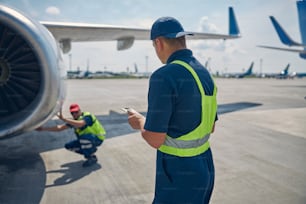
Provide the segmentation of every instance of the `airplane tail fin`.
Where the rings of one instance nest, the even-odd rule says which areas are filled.
[[[305,0],[303,1],[297,1],[297,6],[299,18],[299,23],[300,31],[301,35],[302,43],[304,46],[304,53],[301,53],[299,54],[301,58],[306,59],[306,2]]]
[[[284,74],[287,75],[288,75],[290,65],[289,63],[283,71]]]
[[[251,75],[252,74],[252,70],[254,65],[254,62],[252,62],[249,68],[246,73],[247,75]]]
[[[138,67],[136,63],[134,63],[135,74],[136,73],[138,73]]]
[[[249,68],[243,73],[235,77],[239,78],[243,78],[247,76],[251,76],[253,73],[252,69],[253,71],[254,62],[252,62]]]
[[[300,46],[301,44],[294,41],[290,38],[290,37],[281,26],[276,19],[272,16],[270,16],[270,18],[275,29],[282,43],[289,46]]]
[[[229,35],[238,36],[240,35],[240,31],[239,28],[235,15],[234,11],[232,7],[229,7]]]
[[[303,45],[306,46],[306,2],[305,0],[303,1],[297,1],[298,16],[299,22],[300,31],[301,35],[302,43]],[[306,57],[305,53],[304,56],[305,57]],[[305,51],[306,47],[304,49]]]

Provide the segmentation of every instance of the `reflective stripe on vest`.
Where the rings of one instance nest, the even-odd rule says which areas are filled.
[[[85,134],[93,134],[97,136],[100,140],[104,140],[105,138],[106,131],[105,130],[101,124],[96,118],[96,117],[88,112],[83,112],[82,116],[79,117],[78,120],[82,120],[84,116],[91,116],[93,124],[91,126],[87,126],[85,129],[77,128],[75,129],[75,133],[80,137]]]
[[[159,151],[169,154],[182,157],[189,157],[198,155],[206,151],[210,146],[208,139],[209,139],[215,120],[217,108],[216,95],[216,90],[217,92],[216,86],[213,81],[214,85],[213,96],[206,96],[200,80],[198,76],[191,66],[185,62],[178,60],[171,62],[172,63],[179,64],[188,70],[192,75],[196,82],[201,95],[201,108],[202,106],[201,122],[195,129],[188,133],[177,138],[173,138],[167,135],[164,144],[160,146]]]

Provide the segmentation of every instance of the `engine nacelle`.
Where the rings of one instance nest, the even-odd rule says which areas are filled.
[[[34,129],[41,125],[54,116],[59,109],[64,98],[64,86],[61,74],[63,73],[63,62],[60,50],[57,43],[50,32],[42,25],[38,22],[15,10],[5,6],[0,5],[0,139],[20,134]]]

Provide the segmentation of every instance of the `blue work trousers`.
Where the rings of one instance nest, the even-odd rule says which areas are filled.
[[[76,140],[74,140],[65,144],[65,148],[68,150],[84,155],[85,158],[89,158],[91,155],[97,151],[97,147],[101,145],[103,142],[103,140],[101,140],[96,136],[92,134],[86,134],[84,135],[83,135]]]
[[[155,196],[152,204],[208,204],[213,191],[215,174],[213,159],[210,147],[207,151],[197,156],[191,157],[179,157],[170,155],[157,151],[156,173]]]

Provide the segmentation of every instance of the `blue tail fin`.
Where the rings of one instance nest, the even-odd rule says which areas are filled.
[[[270,16],[270,18],[275,29],[276,30],[279,37],[282,43],[289,46],[299,45],[300,44],[296,42],[291,39],[290,37],[280,25],[277,21],[273,16]]]
[[[229,35],[239,36],[240,34],[240,32],[238,24],[236,20],[234,11],[232,7],[229,7]]]
[[[288,72],[290,65],[291,64],[288,64],[285,69],[284,69],[282,73],[285,75],[288,75],[289,71]]]
[[[306,0],[302,0],[304,1],[297,1],[298,16],[299,22],[300,32],[301,34],[302,44],[306,46]],[[304,51],[306,48],[305,46]]]
[[[247,75],[251,75],[252,74],[252,70],[254,65],[254,62],[252,62],[249,68],[245,74]]]

